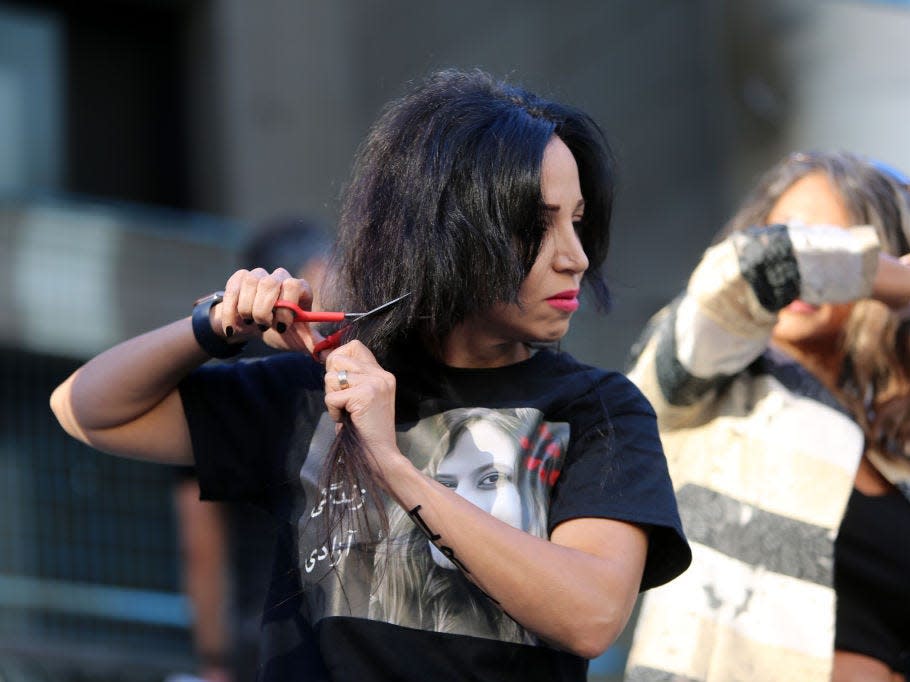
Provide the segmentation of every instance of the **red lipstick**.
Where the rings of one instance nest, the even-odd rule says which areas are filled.
[[[573,312],[577,310],[579,306],[578,294],[580,289],[573,289],[560,292],[546,299],[551,306],[561,311],[568,312]]]

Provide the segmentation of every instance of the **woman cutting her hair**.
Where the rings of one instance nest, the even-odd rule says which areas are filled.
[[[56,390],[51,403],[62,425],[74,436],[104,451],[158,461],[195,463],[204,498],[255,500],[285,521],[286,534],[264,618],[262,680],[432,680],[462,679],[585,680],[587,660],[601,654],[623,630],[639,591],[672,580],[689,561],[652,409],[623,375],[590,367],[545,347],[566,335],[584,283],[595,301],[607,302],[599,269],[606,256],[613,183],[613,166],[603,134],[587,115],[477,72],[446,71],[433,75],[386,108],[362,147],[345,198],[329,282],[319,294],[324,310],[367,311],[408,293],[401,301],[347,328],[341,346],[312,360],[309,354],[322,335],[275,304],[282,299],[308,308],[312,295],[307,283],[283,271],[241,270],[228,277],[223,296],[205,297],[190,317],[124,343],[91,360]],[[543,538],[506,523],[421,471],[433,449],[412,434],[421,419],[465,407],[528,408],[538,421],[567,425],[570,436],[545,511]],[[371,602],[386,568],[380,546],[395,546],[387,518],[398,508],[467,579],[470,589],[519,625],[496,636],[477,615],[463,614],[455,631],[405,627],[371,615]],[[259,336],[274,347],[298,351],[248,363],[202,367],[207,358],[233,355],[247,339]]]

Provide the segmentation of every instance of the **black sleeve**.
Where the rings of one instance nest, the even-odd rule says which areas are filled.
[[[298,411],[306,393],[321,395],[323,388],[323,368],[302,354],[288,353],[255,360],[201,367],[181,382],[179,389],[189,427],[202,498],[214,500],[246,500],[261,503],[274,496],[275,492],[289,482],[285,462]]]
[[[608,518],[640,524],[649,530],[648,553],[641,586],[642,591],[663,584],[681,574],[691,562],[691,551],[682,529],[676,500],[659,436],[653,409],[637,388],[622,375],[611,374],[575,409],[601,416],[572,439],[566,465],[554,492],[549,521],[550,531],[565,520],[585,517]]]

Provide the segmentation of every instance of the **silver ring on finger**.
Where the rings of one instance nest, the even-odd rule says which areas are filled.
[[[342,369],[337,372],[337,378],[339,383],[340,389],[344,390],[350,388],[350,384],[348,380],[347,371]]]

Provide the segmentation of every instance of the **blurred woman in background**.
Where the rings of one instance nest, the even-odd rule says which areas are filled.
[[[638,348],[632,378],[655,405],[686,532],[693,544],[693,565],[683,578],[645,598],[629,661],[627,680],[663,679],[656,671],[690,680],[780,680],[862,682],[902,680],[910,652],[910,319],[910,269],[898,259],[910,251],[910,208],[906,178],[891,170],[850,154],[795,153],[770,169],[693,273],[683,294],[653,319]]]

